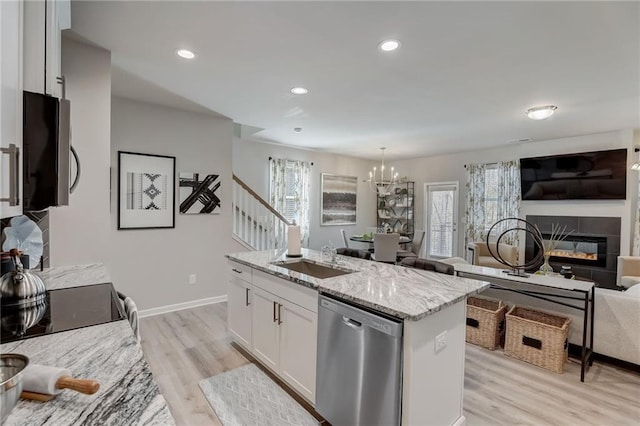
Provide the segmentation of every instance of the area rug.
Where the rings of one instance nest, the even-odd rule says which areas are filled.
[[[209,403],[224,426],[248,425],[273,426],[289,425],[302,426],[316,426],[320,423],[289,395],[254,364],[249,364],[200,381],[199,385]]]

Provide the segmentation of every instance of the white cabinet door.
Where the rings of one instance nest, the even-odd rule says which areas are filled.
[[[315,403],[316,354],[317,332],[317,314],[285,300],[281,300],[280,349],[280,364],[279,373],[292,387],[304,396],[311,402]]]
[[[61,74],[61,30],[70,28],[70,4],[68,0],[30,0],[25,2],[24,35],[24,90],[40,93],[45,93],[61,98],[62,91],[57,79]]]
[[[251,351],[252,333],[252,308],[251,303],[252,293],[251,285],[235,276],[231,276],[228,293],[227,314],[227,318],[228,330],[236,342],[240,344]]]
[[[0,156],[0,198],[7,200],[0,202],[0,217],[4,218],[22,214],[22,43],[23,1],[0,1],[0,145],[3,150]],[[11,152],[5,151],[12,148]]]
[[[277,321],[279,298],[255,286],[252,301],[253,305],[252,320],[252,336],[253,354],[267,366],[276,371],[279,363],[279,332],[280,328]]]

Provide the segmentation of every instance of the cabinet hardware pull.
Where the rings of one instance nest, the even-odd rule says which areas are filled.
[[[20,165],[19,156],[19,148],[14,144],[10,144],[8,148],[0,148],[0,152],[3,154],[8,154],[10,158],[9,163],[9,176],[10,188],[9,197],[0,198],[0,202],[9,202],[10,207],[19,205],[19,163]]]
[[[278,304],[278,325],[282,324],[284,322],[281,319],[281,309],[282,305],[280,304]]]
[[[273,303],[273,322],[277,322],[277,318],[276,314],[277,304],[275,300]]]
[[[245,288],[245,302],[246,306],[248,306],[250,305],[249,298],[249,288]]]
[[[243,272],[234,268],[232,268],[232,272],[233,271],[240,274]]]

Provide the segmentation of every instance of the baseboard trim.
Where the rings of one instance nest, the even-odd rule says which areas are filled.
[[[221,296],[213,297],[175,304],[163,306],[155,308],[140,310],[138,314],[138,318],[144,318],[176,311],[193,308],[206,305],[225,302],[227,301],[227,295],[223,295]]]
[[[605,363],[628,370],[636,373],[640,373],[640,365],[630,362],[594,352],[593,357],[593,361],[599,361]],[[581,359],[581,346],[575,344],[569,343],[569,355],[574,358]]]

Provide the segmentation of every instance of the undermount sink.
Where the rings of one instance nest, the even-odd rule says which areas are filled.
[[[329,266],[327,266],[304,259],[298,259],[296,260],[292,260],[273,262],[273,265],[308,275],[321,279],[329,278],[349,274],[357,271],[340,268]]]

